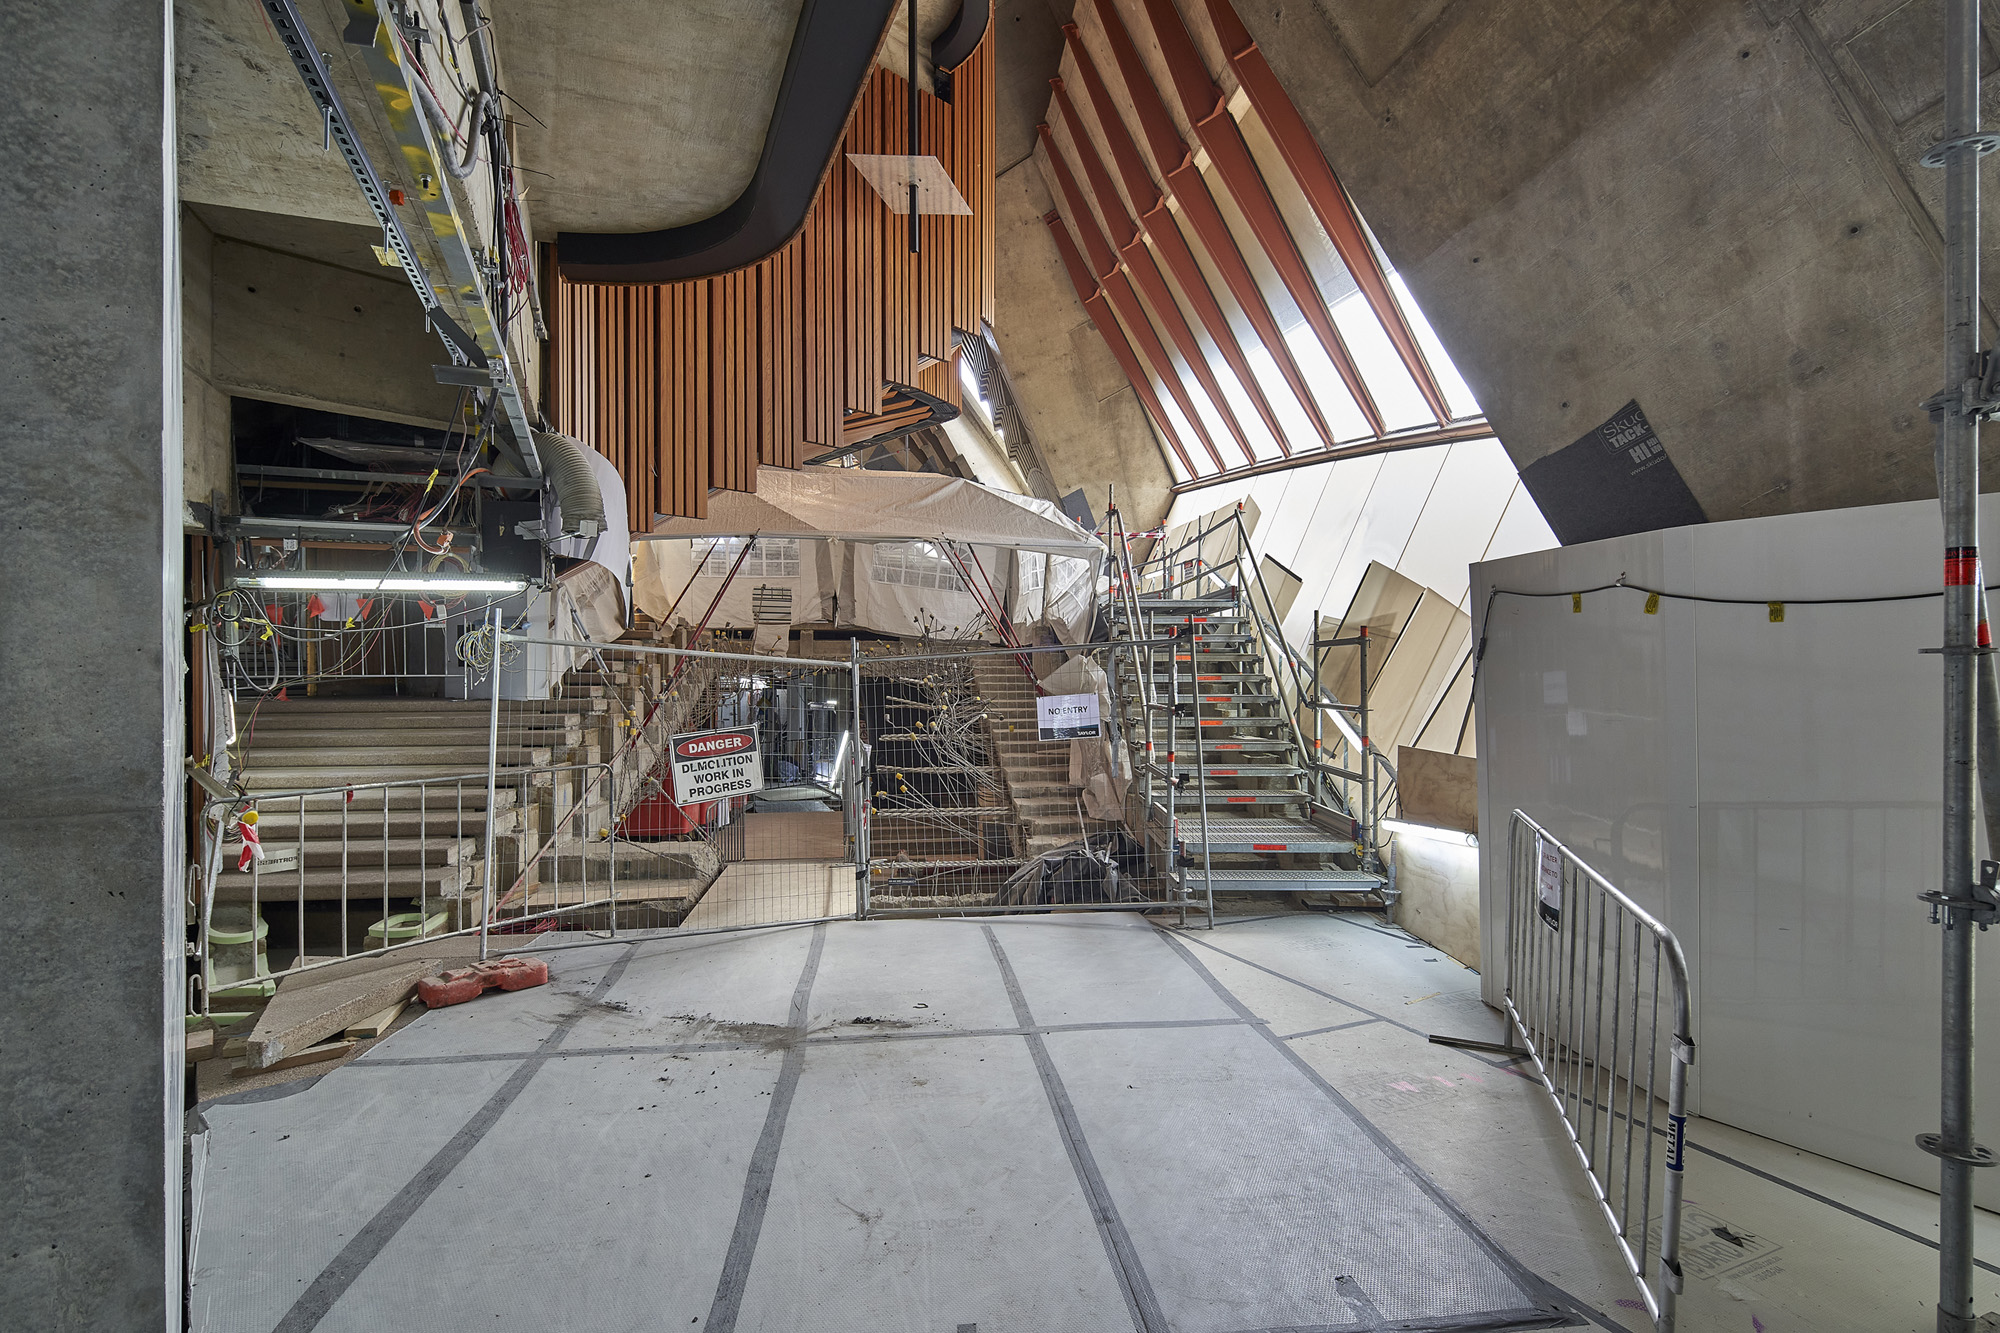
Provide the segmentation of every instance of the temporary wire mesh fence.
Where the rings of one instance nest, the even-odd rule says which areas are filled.
[[[1129,643],[1011,649],[933,639],[862,642],[802,632],[786,656],[752,653],[749,632],[716,631],[673,642],[650,628],[617,643],[509,632],[500,606],[453,638],[456,679],[433,680],[430,695],[357,695],[312,676],[297,690],[245,692],[233,710],[236,732],[204,816],[201,1004],[268,992],[274,975],[462,931],[501,936],[548,929],[726,929],[855,915],[1183,906],[1189,898],[1170,820],[1148,822],[1150,774],[1134,785],[1118,655],[1141,651]],[[754,734],[760,790],[689,796],[674,787],[674,740],[713,732]],[[1103,687],[1103,738],[1042,741],[1035,697],[1063,664]]]
[[[723,929],[852,915],[857,911],[857,846],[860,840],[853,669],[844,640],[837,660],[807,661],[750,653],[751,640],[724,631],[703,636],[697,649],[656,642],[597,643],[572,638],[503,637],[497,731],[503,751],[552,713],[577,719],[585,753],[605,766],[605,775],[578,796],[590,813],[580,846],[546,849],[542,855],[592,857],[616,868],[621,922],[688,930]],[[743,744],[728,737],[754,736],[755,764],[724,763]],[[727,781],[731,770],[755,771],[754,784]],[[676,742],[688,785],[676,786]]]
[[[1517,809],[1510,823],[1508,859],[1508,975],[1505,1001],[1513,1026],[1564,1121],[1605,1219],[1661,1333],[1673,1330],[1682,1277],[1679,1253],[1685,1151],[1687,1075],[1694,1058],[1687,965],[1674,934]]]
[[[1143,784],[1135,785],[1128,731],[1122,725],[1116,658],[1132,651],[1130,644],[1099,643],[1070,648],[996,649],[972,642],[877,644],[861,658],[869,798],[867,911],[871,915],[1011,912],[1041,908],[1144,910],[1180,907],[1186,892],[1165,824],[1148,836]],[[1043,739],[1035,701],[1043,693],[1097,694],[1102,736],[1073,739]]]

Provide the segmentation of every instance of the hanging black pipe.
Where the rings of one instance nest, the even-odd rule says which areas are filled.
[[[912,254],[920,253],[920,218],[918,201],[919,191],[916,176],[919,145],[919,109],[916,0],[908,0],[907,62],[908,84],[906,154],[909,160],[909,249]]]

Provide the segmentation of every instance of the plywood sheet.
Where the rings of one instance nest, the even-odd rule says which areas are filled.
[[[750,861],[842,860],[847,855],[843,816],[839,811],[749,813],[744,818],[744,859]]]

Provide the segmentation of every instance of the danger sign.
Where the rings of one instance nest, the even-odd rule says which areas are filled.
[[[671,739],[670,757],[675,804],[685,805],[762,791],[764,785],[758,738],[755,728],[737,728],[676,736]]]

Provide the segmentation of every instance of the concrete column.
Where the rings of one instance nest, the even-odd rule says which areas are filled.
[[[0,70],[0,270],[9,276],[0,314],[0,720],[7,736],[0,814],[0,999],[9,1023],[0,1053],[0,1324],[35,1330],[178,1329],[181,1324],[182,1056],[179,1048],[183,943],[181,797],[181,512],[179,300],[170,6],[161,0],[73,0],[62,4],[10,6]]]

